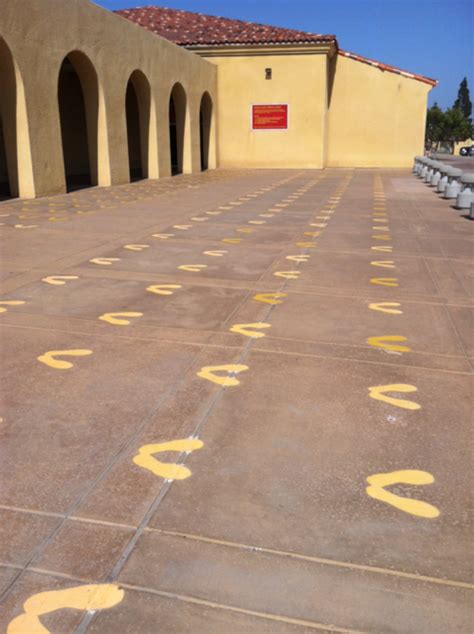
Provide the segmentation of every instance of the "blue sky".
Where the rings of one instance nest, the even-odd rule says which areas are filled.
[[[456,97],[460,81],[467,75],[472,99],[474,103],[474,1],[468,0],[224,0],[93,0],[98,4],[108,9],[127,8],[152,4],[270,24],[319,33],[335,33],[341,48],[417,73],[438,79],[441,84],[431,92],[429,99],[430,106],[435,100],[443,108],[451,106]]]

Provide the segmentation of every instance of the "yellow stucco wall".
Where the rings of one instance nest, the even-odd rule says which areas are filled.
[[[326,92],[326,53],[302,55],[260,55],[209,57],[210,61],[218,66],[218,116],[217,120],[218,138],[217,146],[219,166],[229,168],[239,167],[260,168],[321,168],[324,164],[327,107]],[[274,104],[289,103],[289,130],[251,130],[251,104]],[[265,80],[265,68],[272,68],[272,80]]]
[[[73,51],[80,51],[78,64],[83,66],[80,77],[86,101],[96,102],[95,141],[96,147],[92,149],[96,184],[105,185],[128,182],[129,176],[125,99],[127,84],[133,71],[140,70],[149,83],[151,104],[147,130],[148,176],[153,178],[170,175],[170,158],[168,118],[169,96],[175,81],[183,86],[187,99],[184,141],[183,172],[200,171],[199,111],[202,95],[206,90],[216,104],[216,68],[207,61],[86,0],[2,0],[0,14],[0,78],[7,77],[0,96],[0,114],[3,120],[5,137],[16,121],[15,134],[5,138],[5,145],[9,155],[12,193],[30,197],[66,191],[58,103],[58,77],[63,59]],[[212,127],[208,167],[215,167],[215,126]]]
[[[391,72],[381,70],[367,64],[338,55],[336,65],[328,118],[328,134],[327,167],[410,167],[413,161],[413,156],[423,154],[427,100],[427,95],[432,86]]]
[[[463,141],[458,142],[454,144],[453,153],[453,154],[458,156],[459,152],[462,147],[470,147],[473,143],[473,139],[470,138]]]

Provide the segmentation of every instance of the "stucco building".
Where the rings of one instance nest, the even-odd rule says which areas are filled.
[[[427,94],[437,81],[342,51],[335,35],[316,34],[156,7],[109,12],[87,0],[3,0],[0,15],[0,190],[5,195],[35,197],[89,185],[108,186],[139,178],[158,178],[175,173],[190,173],[214,167],[245,168],[407,167],[423,147]]]

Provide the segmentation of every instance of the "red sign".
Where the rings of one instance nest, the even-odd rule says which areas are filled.
[[[274,129],[276,130],[288,128],[288,104],[260,104],[258,105],[252,105],[252,129],[264,129],[269,130]]]

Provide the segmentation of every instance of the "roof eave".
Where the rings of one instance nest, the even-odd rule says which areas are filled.
[[[434,88],[439,84],[438,80],[421,75],[416,74],[384,63],[373,60],[351,52],[339,49],[338,54],[342,56],[371,66],[377,68],[382,71],[385,71],[399,75],[408,79],[412,79],[429,85]]]
[[[182,43],[181,46],[202,56],[208,57],[272,55],[327,54],[331,56],[337,52],[337,42],[335,38],[334,39],[308,42],[253,42],[243,43],[239,42],[211,43]]]

